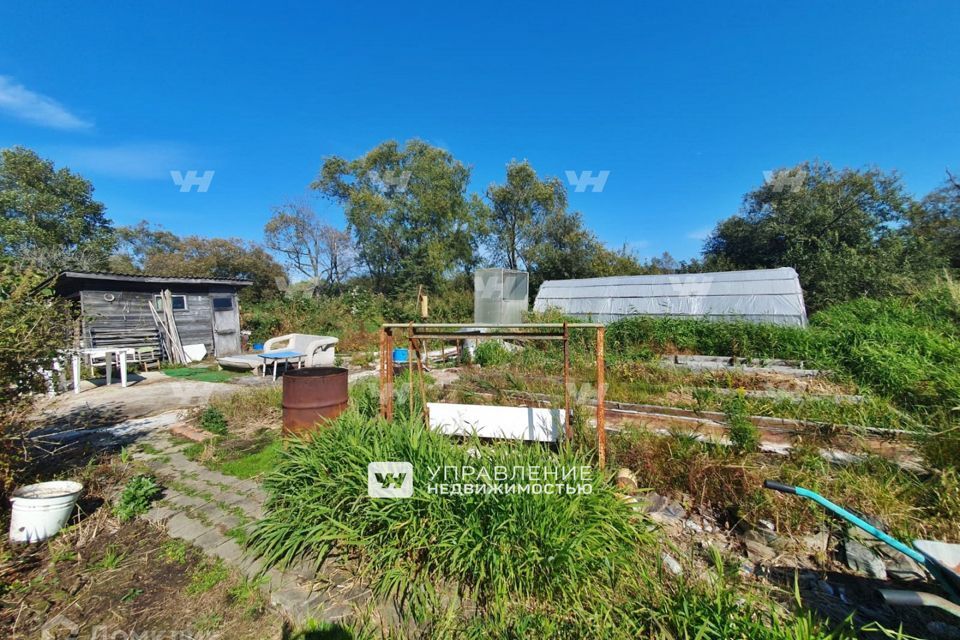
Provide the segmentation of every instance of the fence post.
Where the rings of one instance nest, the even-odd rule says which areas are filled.
[[[597,328],[597,344],[596,348],[597,364],[597,412],[596,417],[598,452],[599,466],[601,470],[605,468],[606,456],[605,408],[605,350],[604,346],[605,332],[605,328],[602,326]]]

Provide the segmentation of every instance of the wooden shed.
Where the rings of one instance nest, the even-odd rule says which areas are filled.
[[[59,273],[53,280],[52,285],[57,294],[78,304],[82,347],[115,346],[141,347],[146,345],[161,348],[159,329],[149,306],[160,311],[162,291],[169,290],[172,297],[174,318],[183,344],[204,344],[208,353],[218,357],[238,354],[241,350],[239,307],[237,299],[238,288],[253,284],[248,280],[224,278],[173,277],[70,271]]]

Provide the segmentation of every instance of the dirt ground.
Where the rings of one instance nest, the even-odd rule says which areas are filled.
[[[103,521],[100,531],[85,540],[90,533],[82,525],[46,544],[4,546],[2,551],[7,557],[4,581],[7,585],[0,607],[0,627],[9,630],[11,638],[49,638],[68,637],[73,629],[81,639],[98,633],[105,637],[134,637],[136,633],[164,631],[169,637],[280,638],[283,634],[283,622],[264,602],[258,589],[210,561],[197,550],[170,539],[146,522],[138,521],[120,527]]]

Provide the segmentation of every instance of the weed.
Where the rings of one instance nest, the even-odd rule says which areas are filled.
[[[187,555],[189,547],[186,543],[180,540],[170,539],[162,545],[161,549],[164,559],[168,562],[179,564],[185,564],[187,560]]]
[[[127,603],[131,602],[144,593],[143,589],[137,588],[129,588],[119,600],[123,603]]]
[[[244,607],[244,615],[253,618],[259,617],[266,608],[266,604],[261,587],[266,579],[266,576],[255,579],[244,579],[236,585],[232,587],[228,590],[228,597],[233,604]]]
[[[225,435],[227,432],[227,420],[221,411],[217,408],[213,406],[207,406],[200,415],[199,420],[200,426],[210,432],[219,435]]]
[[[510,353],[501,342],[495,341],[485,341],[477,345],[474,351],[473,362],[481,367],[502,365],[510,359]]]
[[[113,570],[118,568],[125,557],[125,554],[118,549],[116,545],[109,545],[106,549],[104,556],[94,566],[95,569],[102,570]]]
[[[191,582],[187,587],[187,593],[193,595],[197,595],[208,591],[229,577],[229,571],[220,559],[210,562],[206,562],[195,570],[191,578]]]
[[[121,448],[119,455],[120,462],[123,464],[128,464],[132,459],[133,452],[132,448],[128,446],[125,446]]]
[[[752,452],[757,450],[760,442],[759,431],[750,419],[742,388],[734,395],[726,400],[724,408],[728,424],[730,441],[737,452]]]
[[[161,488],[151,476],[139,475],[130,479],[124,487],[114,507],[114,512],[121,522],[127,522],[149,510],[150,504],[161,494]]]
[[[200,635],[208,634],[220,628],[223,624],[224,620],[224,615],[217,613],[210,613],[202,615],[196,619],[194,626],[196,632]]]

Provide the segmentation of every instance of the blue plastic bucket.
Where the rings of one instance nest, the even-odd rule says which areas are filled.
[[[394,348],[392,353],[393,355],[393,361],[396,363],[407,363],[409,358],[409,350],[406,348]]]
[[[264,346],[264,343],[253,343],[252,348],[257,351],[262,351]]]

